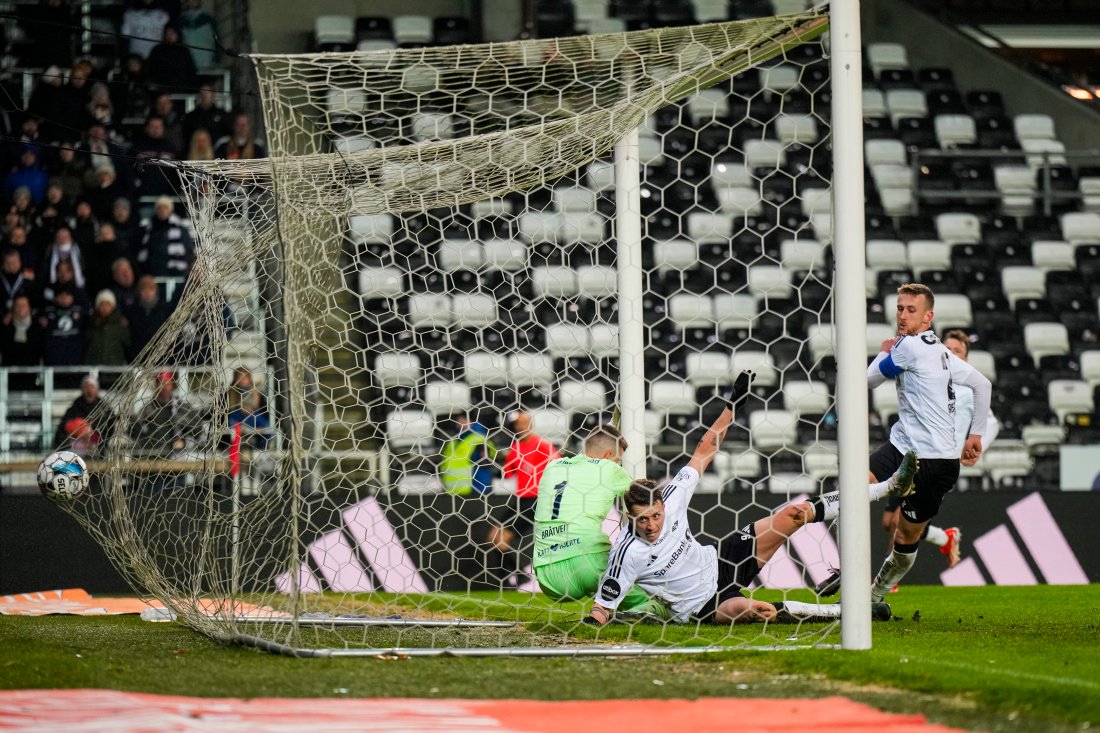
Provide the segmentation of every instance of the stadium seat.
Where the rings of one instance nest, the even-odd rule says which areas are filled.
[[[353,241],[358,244],[371,243],[381,243],[390,244],[394,231],[393,217],[388,214],[374,214],[372,215],[360,215],[352,216],[349,221],[349,226]]]
[[[552,203],[557,210],[564,212],[571,211],[590,212],[595,210],[597,199],[596,191],[583,186],[559,186],[552,189],[551,199]]]
[[[763,202],[759,187],[739,186],[725,186],[715,190],[719,204],[719,210],[723,213],[739,218],[743,218],[760,216],[763,212]]]
[[[794,413],[786,410],[779,410],[769,409],[753,411],[749,416],[750,439],[753,447],[762,450],[769,450],[794,445],[797,441],[797,430],[798,418]]]
[[[713,296],[713,317],[718,329],[723,331],[731,329],[747,329],[751,327],[757,318],[758,310],[756,299],[748,293],[718,293]]]
[[[477,270],[481,268],[484,263],[484,249],[481,243],[476,241],[455,239],[445,239],[441,242],[437,258],[437,263],[442,270],[447,271],[462,269]]]
[[[579,288],[576,270],[563,266],[534,267],[531,272],[531,277],[536,297],[547,298],[566,298],[576,296]]]
[[[870,166],[885,164],[908,165],[905,147],[898,139],[875,139],[865,141],[865,165]]]
[[[375,267],[371,268],[363,268],[358,275],[358,292],[363,298],[369,299],[399,297],[405,293],[403,282],[403,274],[400,269],[393,267]]]
[[[892,417],[897,414],[899,407],[896,382],[892,380],[889,380],[871,391],[871,402],[872,408],[884,425],[889,425]]]
[[[868,357],[872,357],[877,356],[880,352],[882,342],[897,336],[897,330],[896,326],[888,323],[868,323],[866,335],[866,353]],[[894,320],[894,310],[892,309],[887,312],[887,317],[892,323]],[[895,300],[897,296],[892,296]]]
[[[802,215],[810,219],[815,213],[831,213],[833,207],[832,190],[828,188],[808,188],[801,191],[801,203]]]
[[[793,14],[805,11],[808,6],[807,0],[772,0],[772,5],[776,15]]]
[[[951,247],[947,243],[937,240],[911,240],[907,246],[908,264],[917,280],[921,282],[923,273],[927,270],[941,270],[948,269],[952,266],[951,259]]]
[[[697,389],[703,387],[711,387],[717,385],[727,385],[732,383],[731,360],[728,354],[713,352],[689,353],[686,357],[686,377],[688,382]]]
[[[319,46],[352,46],[355,42],[355,25],[352,17],[344,15],[321,15],[316,17],[314,25],[314,41]]]
[[[791,297],[794,292],[790,271],[780,266],[764,265],[754,265],[749,268],[748,275],[748,287],[750,292],[759,298],[774,299]]]
[[[419,15],[399,15],[394,17],[392,22],[394,39],[399,46],[414,46],[431,44],[433,36],[433,26],[431,17]]]
[[[1001,209],[1004,214],[1015,216],[1026,216],[1034,213],[1035,207],[1036,184],[1034,171],[1027,166],[1007,165],[1000,165],[993,168],[995,187],[1002,195]]]
[[[766,352],[744,349],[738,349],[733,353],[731,365],[732,374],[736,375],[743,371],[750,370],[756,374],[753,381],[754,387],[762,387],[769,388],[778,385],[779,372],[772,355]]]
[[[722,88],[710,88],[702,90],[688,98],[686,102],[686,108],[696,126],[702,126],[710,122],[726,119],[730,115],[729,96]]]
[[[1066,165],[1065,146],[1062,142],[1056,140],[1038,139],[1026,139],[1020,141],[1020,145],[1025,154],[1026,163],[1033,169],[1037,171],[1045,165]]]
[[[1001,270],[1001,286],[1004,290],[1004,297],[1009,298],[1009,306],[1014,309],[1019,299],[1024,298],[1041,298],[1046,296],[1046,276],[1042,270],[1030,265],[1011,265]]]
[[[577,30],[594,33],[591,26],[594,21],[608,19],[608,0],[573,0],[575,26]],[[625,29],[625,23],[616,17],[622,23]]]
[[[1100,243],[1100,214],[1091,212],[1072,212],[1061,215],[1061,224],[1062,237],[1072,245],[1091,244]]]
[[[414,329],[423,329],[444,328],[452,323],[453,311],[451,299],[446,295],[439,293],[418,293],[410,296],[407,303],[408,314],[407,319],[408,326]]]
[[[1080,360],[1081,378],[1088,382],[1094,388],[1100,386],[1100,349],[1092,349],[1083,351],[1080,355]]]
[[[546,328],[546,348],[549,355],[555,358],[572,358],[586,356],[589,352],[590,338],[587,328],[579,324],[559,323]]]
[[[693,242],[683,239],[656,241],[653,246],[654,267],[658,273],[689,270],[697,265],[700,259],[698,248]]]
[[[421,368],[417,355],[407,352],[385,352],[378,355],[374,363],[373,374],[380,387],[384,389],[394,387],[414,387],[421,378]]]
[[[1022,442],[997,440],[983,456],[982,462],[995,484],[1006,478],[1015,477],[1025,477],[1031,474],[1033,461],[1025,446]]]
[[[699,23],[707,23],[728,20],[730,17],[727,0],[692,0],[692,4],[694,9],[694,16]]]
[[[669,318],[681,329],[713,327],[715,323],[714,302],[710,296],[693,293],[679,293],[670,297],[668,303],[668,310]]]
[[[484,241],[483,246],[484,263],[490,269],[507,271],[511,272],[524,269],[527,264],[527,249],[522,242],[510,239],[500,239],[492,238]]]
[[[1045,271],[1056,270],[1074,270],[1077,266],[1073,244],[1063,241],[1036,240],[1031,243],[1031,253],[1033,265]]]
[[[993,355],[989,351],[973,350],[968,354],[968,362],[978,371],[995,384],[997,381],[997,374],[995,362]]]
[[[386,436],[389,449],[395,453],[420,452],[427,452],[424,448],[431,443],[435,424],[432,414],[426,410],[420,409],[398,409],[390,412],[386,419]]]
[[[915,202],[914,191],[910,188],[889,188],[881,190],[880,197],[882,211],[888,216],[895,217],[908,215],[914,210]]]
[[[871,117],[875,118],[888,116],[888,109],[883,92],[876,88],[868,88],[864,87],[862,91],[862,96],[863,114],[865,118]]]
[[[1053,322],[1035,322],[1024,325],[1024,340],[1027,351],[1034,361],[1035,365],[1038,366],[1041,358],[1050,355],[1062,355],[1068,353],[1070,349],[1068,332],[1064,324]]]
[[[908,89],[891,89],[886,92],[886,103],[889,110],[892,123],[896,129],[903,118],[924,118],[928,116],[927,104],[924,94],[916,90]]]
[[[774,120],[777,139],[785,145],[797,144],[812,145],[818,141],[819,135],[815,117],[808,114],[782,114]]]
[[[835,326],[829,322],[825,324],[811,324],[807,330],[807,341],[809,345],[812,359],[816,362],[835,354]]]
[[[733,232],[733,218],[731,214],[704,212],[694,212],[688,215],[687,226],[689,239],[700,244],[715,242],[728,242]]]
[[[780,260],[783,267],[793,272],[814,270],[826,266],[826,253],[825,246],[820,242],[810,239],[798,239],[781,241],[780,248],[781,255]]]
[[[801,72],[800,68],[790,64],[780,64],[760,69],[761,86],[765,100],[781,96],[798,87]]]
[[[809,413],[825,413],[831,408],[833,401],[828,385],[822,382],[810,381],[786,381],[783,386],[783,403],[786,410],[793,412],[798,416]]]
[[[465,360],[465,382],[473,388],[508,384],[508,357],[503,354],[484,351],[475,351],[467,354]]]
[[[602,299],[614,296],[618,291],[617,270],[613,267],[601,265],[593,265],[579,268],[577,272],[578,295],[585,298],[594,299]]]
[[[544,242],[557,243],[562,237],[564,225],[562,213],[547,211],[527,211],[518,218],[518,231],[521,237],[531,244],[538,244]]]
[[[651,408],[660,413],[687,415],[695,413],[698,408],[695,397],[696,390],[691,384],[679,379],[658,379],[650,384],[649,389],[650,398],[649,403]]]
[[[433,414],[454,416],[464,413],[472,407],[469,387],[465,382],[445,381],[430,381],[424,387],[424,400],[426,409]]]
[[[528,410],[532,423],[533,428],[537,430],[538,434],[557,446],[566,446],[570,436],[569,417],[567,413],[555,408],[534,408]]]
[[[1051,410],[1057,415],[1059,423],[1063,423],[1069,414],[1092,414],[1095,409],[1093,388],[1088,382],[1081,380],[1057,379],[1051,381],[1048,385],[1048,400]]]
[[[866,264],[868,269],[877,273],[878,271],[907,269],[908,265],[907,245],[899,240],[886,240],[868,239],[866,250]]]
[[[520,352],[507,355],[507,361],[508,382],[518,388],[528,387],[545,388],[554,381],[556,375],[551,355],[543,353]]]
[[[561,228],[559,234],[559,241],[566,244],[579,242],[598,243],[604,241],[606,218],[600,213],[583,213],[571,211],[561,213]]]
[[[1089,176],[1083,172],[1078,181],[1079,190],[1082,196],[1082,210],[1093,213],[1100,213],[1100,175],[1100,171],[1090,171]]]
[[[936,295],[934,312],[937,331],[941,334],[949,328],[955,328],[970,329],[973,324],[973,316],[970,299],[964,295],[947,293]]]
[[[909,63],[906,49],[904,45],[896,43],[872,43],[867,45],[867,61],[875,77],[878,78],[883,70],[890,69],[909,69]]]
[[[1034,139],[1047,140],[1053,140],[1057,139],[1055,132],[1053,117],[1046,114],[1020,114],[1015,116],[1013,123],[1015,135],[1021,141]]]
[[[589,353],[596,358],[604,358],[617,357],[619,353],[619,345],[618,324],[596,323],[589,328]]]
[[[962,243],[977,243],[981,241],[982,234],[980,219],[973,213],[944,213],[936,216],[935,223],[939,239],[950,245]]]
[[[609,394],[607,385],[597,380],[562,380],[558,386],[556,393],[556,400],[559,407],[568,413],[592,413],[601,412],[608,408]]]
[[[418,113],[413,116],[411,122],[411,137],[416,141],[446,140],[455,137],[455,122],[451,115],[438,113]]]
[[[479,329],[487,327],[497,320],[497,300],[491,295],[480,293],[455,293],[451,299],[451,308],[453,315],[453,323],[456,327]]]
[[[914,184],[912,167],[906,165],[891,163],[881,163],[870,166],[871,174],[877,189],[881,194],[887,189],[912,189]]]
[[[941,148],[945,150],[962,146],[971,146],[977,143],[977,128],[973,118],[965,114],[941,114],[934,117],[934,127],[937,139]]]

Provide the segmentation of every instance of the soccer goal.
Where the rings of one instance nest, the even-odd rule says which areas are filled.
[[[861,248],[855,281],[833,276],[834,230],[863,245],[858,33],[826,43],[827,12],[689,27],[483,45],[353,53],[254,56],[271,158],[194,164],[180,169],[181,187],[200,243],[198,259],[173,319],[111,393],[111,434],[94,466],[93,489],[69,507],[139,590],[161,600],[180,620],[214,637],[298,655],[459,654],[625,654],[794,645],[869,644],[866,591],[844,587],[863,607],[839,624],[713,626],[663,623],[612,624],[597,631],[581,624],[585,603],[554,604],[540,594],[531,574],[531,529],[523,527],[512,484],[481,464],[505,464],[508,414],[529,412],[535,432],[569,455],[592,426],[618,417],[632,447],[624,463],[632,475],[666,479],[686,461],[737,372],[755,370],[756,383],[714,467],[697,490],[690,517],[698,538],[710,544],[791,499],[829,489],[838,470],[837,418],[846,414],[858,447],[842,469],[866,497],[866,407]],[[836,542],[823,524],[797,532],[757,580],[768,598],[801,597],[839,561]],[[448,441],[473,434],[488,492],[446,484]],[[830,54],[856,61],[844,93],[855,91],[855,149],[834,136],[836,78],[830,86]],[[845,196],[858,216],[833,219],[834,152],[855,157],[859,191]],[[853,501],[844,521],[864,528],[843,541],[867,561],[867,502]],[[857,381],[836,385],[846,361]],[[150,410],[159,398],[176,407]],[[614,511],[605,527],[619,531]]]

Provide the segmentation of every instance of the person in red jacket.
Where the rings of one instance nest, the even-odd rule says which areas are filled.
[[[507,427],[514,437],[507,454],[503,469],[503,478],[515,480],[515,496],[509,502],[499,524],[491,529],[489,535],[490,544],[504,556],[503,568],[515,571],[506,579],[509,584],[523,584],[520,544],[528,549],[533,538],[529,537],[534,524],[534,513],[539,483],[546,465],[560,456],[555,446],[549,441],[534,432],[531,415],[523,411],[518,411],[509,416]]]

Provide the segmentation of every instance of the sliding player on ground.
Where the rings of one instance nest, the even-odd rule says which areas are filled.
[[[786,505],[771,515],[748,525],[720,542],[718,547],[702,545],[693,537],[688,525],[688,504],[702,474],[711,463],[733,420],[735,405],[745,394],[733,392],[728,406],[702,438],[687,465],[661,490],[650,480],[634,481],[625,497],[630,525],[617,539],[586,623],[605,625],[623,601],[624,592],[635,584],[665,605],[672,621],[725,624],[763,621],[824,620],[839,617],[839,606],[789,602],[773,604],[748,598],[743,593],[779,548],[805,523],[832,520],[839,512],[839,493],[833,492],[809,501]],[[894,476],[869,488],[872,501],[891,494],[904,496],[911,492],[918,469],[915,453],[906,455]],[[889,619],[891,610],[882,602],[872,609],[875,619]]]

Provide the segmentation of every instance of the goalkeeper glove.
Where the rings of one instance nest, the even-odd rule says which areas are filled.
[[[755,373],[751,371],[741,371],[737,377],[730,391],[725,395],[725,399],[731,410],[736,409],[737,404],[744,400],[748,394],[752,381],[755,377]]]
[[[581,623],[587,625],[593,626],[597,626],[597,627],[602,625],[597,619],[591,616],[586,616],[582,619]]]

